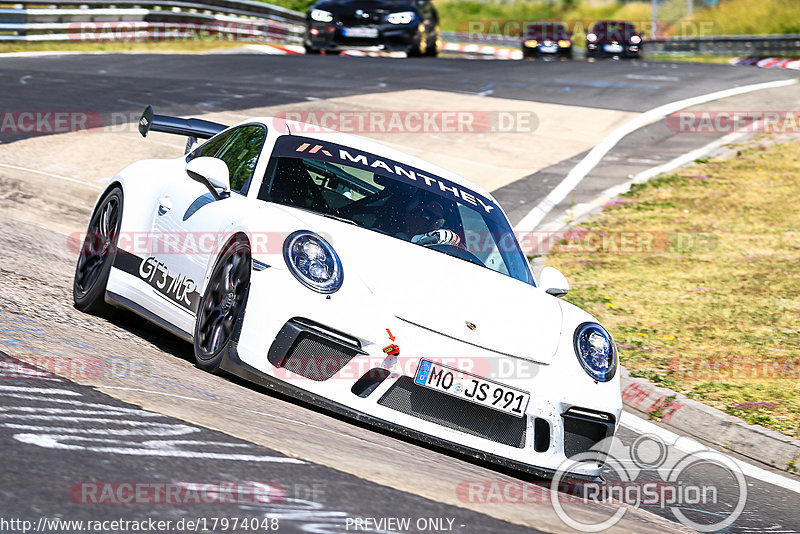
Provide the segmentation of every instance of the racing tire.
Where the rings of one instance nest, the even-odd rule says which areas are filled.
[[[305,53],[307,55],[320,55],[321,51],[322,50],[311,47],[307,45],[304,45]]]
[[[217,261],[204,294],[199,303],[194,332],[194,350],[196,365],[203,370],[214,373],[218,371],[224,357],[231,345],[235,331],[243,309],[252,267],[251,252],[248,242],[242,236],[238,236],[227,245]]]
[[[440,31],[437,25],[432,36],[432,41],[428,42],[424,55],[430,57],[437,57],[439,52],[441,41]]]
[[[342,50],[325,50],[324,54],[327,55],[336,56],[341,55]]]
[[[90,219],[85,237],[80,250],[73,282],[73,299],[74,307],[83,312],[99,315],[107,313],[115,309],[105,302],[105,293],[110,271],[117,251],[117,242],[121,225],[123,205],[123,190],[117,186],[110,190],[98,204]]]

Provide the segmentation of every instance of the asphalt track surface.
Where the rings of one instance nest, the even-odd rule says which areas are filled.
[[[37,525],[42,513],[75,521],[111,521],[124,517],[146,517],[155,521],[212,521],[212,517],[254,521],[261,527],[263,519],[277,519],[278,532],[337,532],[361,519],[384,517],[389,509],[394,517],[424,518],[428,522],[439,522],[457,531],[526,533],[532,530],[457,507],[447,506],[385,487],[321,466],[303,462],[218,432],[128,405],[92,389],[50,376],[5,382],[1,385],[0,448],[3,452],[3,513]],[[74,440],[63,448],[25,447],[21,444],[35,442],[42,426],[54,426],[67,423],[95,449],[80,449]],[[189,481],[171,494],[150,483],[174,484],[178,481]],[[148,497],[134,497],[135,490],[103,482],[131,482]],[[37,425],[18,424],[31,412],[41,415]],[[67,526],[50,523],[53,531],[70,530]],[[379,528],[375,532],[391,532],[395,528]],[[118,507],[127,504],[122,514]]]
[[[0,446],[3,475],[0,516],[36,520],[41,516],[77,519],[226,517],[278,517],[281,531],[344,532],[348,519],[394,517],[453,519],[454,532],[500,532],[535,531],[535,508],[529,504],[531,521],[519,526],[519,504],[514,523],[503,521],[474,503],[424,497],[344,472],[326,458],[294,464],[268,459],[293,457],[263,444],[290,441],[288,433],[259,442],[231,437],[245,433],[225,425],[238,414],[194,415],[180,420],[143,411],[80,384],[40,378],[5,380],[0,385]],[[0,101],[4,110],[92,110],[107,116],[113,113],[137,114],[149,103],[161,113],[183,115],[293,103],[308,100],[419,88],[495,97],[640,112],[668,102],[731,87],[793,77],[791,73],[746,67],[615,61],[590,63],[445,60],[408,61],[376,58],[235,55],[203,56],[136,55],[0,58]],[[513,476],[450,454],[355,425],[229,378],[210,377],[190,366],[190,349],[151,326],[129,326],[124,316],[109,322],[82,316],[69,307],[70,256],[63,250],[63,238],[38,228],[19,225],[3,216],[0,250],[13,260],[2,269],[3,283],[48,295],[52,301],[42,306],[27,305],[23,295],[0,300],[2,343],[9,355],[66,354],[78,342],[83,352],[101,360],[115,354],[137,363],[136,351],[150,359],[143,376],[123,375],[183,396],[219,399],[210,410],[223,410],[240,396],[259,398],[299,424],[311,421],[327,429],[341,429],[342,439],[330,438],[329,446],[341,456],[363,454],[366,462],[380,446],[418,457],[429,471],[465,472],[463,480],[514,480]],[[153,505],[85,504],[69,489],[86,481],[235,482],[249,481],[279,485],[287,490],[283,503],[195,505]],[[641,171],[714,139],[673,136],[657,123],[624,140],[583,184],[587,197],[608,185],[608,176]],[[748,476],[745,511],[728,532],[800,531],[797,493]],[[495,192],[514,221],[519,220],[580,158],[575,157]],[[713,466],[699,466],[686,478],[697,483],[715,481],[720,496],[716,504],[682,512],[697,522],[713,523],[732,511],[738,497],[733,479]],[[167,430],[188,425],[192,430],[173,438],[194,443],[159,445],[123,431],[154,420]],[[61,405],[75,410],[75,401],[98,405],[86,420],[53,419]],[[53,201],[55,210],[85,221],[90,207],[88,197],[71,199],[75,213]],[[91,447],[58,447],[59,426],[69,426],[68,435],[86,436]],[[626,529],[658,531],[669,526],[634,515]],[[671,509],[655,506],[647,509],[679,526]],[[637,480],[661,481],[658,467],[644,469]],[[90,420],[105,414],[132,422],[114,425]],[[624,427],[619,433],[625,447],[634,443],[639,436]],[[161,456],[120,452],[119,448],[160,450]],[[407,477],[422,476],[420,465],[409,463]],[[568,526],[546,523],[542,530],[569,530]],[[168,454],[187,449],[207,456]],[[7,144],[24,137],[3,135],[0,140]],[[196,424],[206,420],[221,432]],[[191,382],[194,391],[176,383]],[[3,354],[3,362],[16,361]]]

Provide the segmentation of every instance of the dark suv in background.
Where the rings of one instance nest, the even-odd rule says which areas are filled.
[[[529,25],[522,41],[522,47],[523,57],[528,58],[543,56],[555,56],[568,58],[572,58],[572,40],[565,24],[557,22],[537,22]]]
[[[304,44],[307,53],[314,54],[324,50],[327,54],[336,54],[346,49],[374,51],[404,51],[410,56],[437,56],[440,45],[438,13],[430,0],[319,0],[311,6],[307,13],[307,23]]]
[[[642,49],[642,37],[631,22],[619,21],[600,21],[593,24],[586,36],[586,52],[587,58],[606,56],[627,57],[640,58]]]

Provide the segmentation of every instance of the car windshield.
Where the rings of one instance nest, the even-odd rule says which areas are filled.
[[[630,23],[618,22],[608,22],[604,23],[597,23],[591,31],[600,37],[605,38],[621,40],[628,39],[637,33],[634,25]]]
[[[533,279],[524,256],[506,218],[493,200],[458,184],[408,165],[336,144],[302,137],[286,135],[278,139],[258,196],[262,200],[297,207],[349,222],[364,228],[410,242],[473,263],[532,285]]]
[[[531,38],[560,40],[558,39],[570,39],[565,26],[559,23],[535,23],[528,26],[527,36]]]

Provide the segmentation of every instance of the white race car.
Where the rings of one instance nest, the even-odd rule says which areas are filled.
[[[77,264],[73,290],[76,308],[98,314],[112,306],[129,309],[193,344],[198,367],[210,371],[224,370],[329,409],[411,437],[524,472],[549,476],[569,462],[572,477],[598,478],[606,454],[600,449],[592,461],[575,465],[567,459],[586,452],[615,433],[622,407],[616,347],[610,335],[592,316],[560,299],[569,287],[560,272],[546,267],[537,283],[501,206],[488,192],[451,172],[366,139],[273,118],[254,118],[231,127],[205,121],[154,115],[149,106],[139,123],[140,132],[159,131],[188,136],[186,155],[175,159],[136,161],[112,178],[95,205]]]

